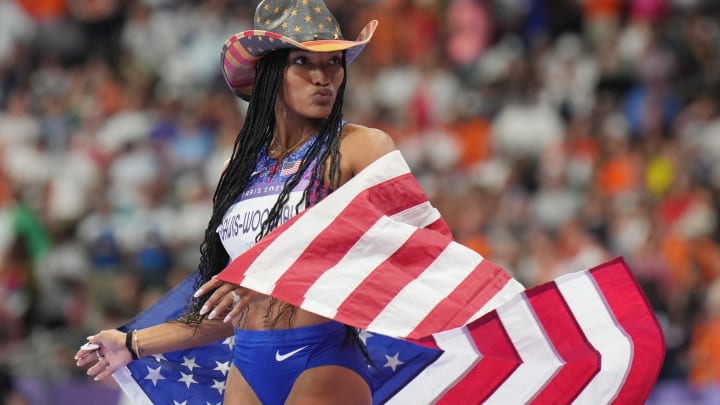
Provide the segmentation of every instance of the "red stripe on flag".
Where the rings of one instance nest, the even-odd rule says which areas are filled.
[[[624,260],[620,257],[592,269],[590,272],[616,319],[627,335],[633,341],[633,360],[624,384],[613,402],[623,404],[636,403],[644,403],[653,387],[660,370],[664,358],[665,348],[663,336],[659,325],[651,307],[640,287],[632,276]]]
[[[426,196],[415,179],[409,172],[362,190],[354,200],[366,205],[366,201],[377,206],[382,211],[388,215],[391,215],[410,207],[412,202],[418,204],[427,200]],[[218,279],[229,283],[241,284],[247,269],[265,249],[269,247],[274,240],[308,211],[303,211],[280,226],[234,260],[218,275]],[[401,197],[394,200],[393,195]]]
[[[446,298],[430,311],[424,320],[409,334],[409,338],[418,338],[442,331],[457,328],[464,325],[494,296],[504,287],[511,278],[509,274],[495,264],[487,260],[483,260]],[[455,313],[453,317],[448,316]]]
[[[425,197],[412,175],[403,175],[371,187],[360,193],[312,242],[278,280],[271,295],[298,306],[302,301],[305,293],[316,280],[326,271],[338,263],[364,234],[384,215],[390,216],[426,201]],[[400,199],[396,197],[399,189],[404,190]]]
[[[544,404],[571,403],[587,385],[600,370],[600,354],[590,343],[577,322],[554,282],[550,282],[527,291],[526,296],[546,334],[558,354],[566,363],[553,378],[532,401],[533,404]]]
[[[348,298],[338,307],[336,319],[342,322],[349,322],[355,326],[365,329],[397,294],[410,282],[417,278],[444,250],[450,242],[448,238],[436,232],[418,228],[401,247],[370,273]]]
[[[217,275],[218,279],[223,281],[240,285],[244,279],[245,273],[248,268],[265,249],[265,248],[271,244],[280,236],[281,232],[272,232],[264,237],[262,240],[235,259]],[[288,225],[301,217],[304,212],[301,212],[283,225]]]
[[[438,218],[438,219],[424,228],[428,229],[433,230],[442,234],[448,237],[452,238],[452,233],[449,227],[446,222],[442,218]]]
[[[499,318],[496,312],[492,312],[468,325],[467,329],[482,357],[476,365],[459,381],[447,391],[437,403],[445,405],[479,404],[485,401],[520,365],[522,361]]]

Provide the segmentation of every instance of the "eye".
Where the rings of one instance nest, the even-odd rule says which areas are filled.
[[[330,65],[341,65],[342,63],[342,57],[338,56],[334,56],[336,57],[331,58],[329,62]]]
[[[292,62],[293,64],[302,65],[304,65],[308,63],[308,58],[304,56],[298,56],[294,58],[293,57]]]

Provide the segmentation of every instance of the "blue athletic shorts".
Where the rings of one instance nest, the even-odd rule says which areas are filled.
[[[358,344],[345,344],[347,327],[335,320],[317,325],[290,329],[268,330],[261,331],[236,329],[233,358],[233,362],[264,405],[284,404],[297,377],[305,370],[315,367],[329,365],[343,366],[356,372],[366,380],[372,390],[372,386],[368,371],[368,365]]]

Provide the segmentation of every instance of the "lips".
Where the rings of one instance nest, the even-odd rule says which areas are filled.
[[[313,93],[314,96],[329,97],[333,96],[332,95],[332,91],[328,89],[320,89]]]
[[[331,90],[327,89],[319,89],[313,93],[312,97],[315,102],[321,104],[327,104],[331,102],[333,98],[333,93]]]

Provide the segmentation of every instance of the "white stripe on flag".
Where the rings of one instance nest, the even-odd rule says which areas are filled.
[[[368,326],[367,330],[374,331],[391,336],[406,336],[410,334],[432,309],[444,300],[482,262],[483,258],[474,251],[455,242],[451,242],[439,256],[416,278],[405,285]]]
[[[444,352],[438,359],[427,367],[389,400],[387,404],[391,405],[420,404],[429,404],[435,402],[444,394],[446,390],[464,377],[482,358],[466,328],[462,327],[439,333],[433,335],[435,342]]]
[[[409,173],[409,168],[401,156],[399,150],[387,154],[375,161],[363,170],[364,176],[356,176],[343,185],[343,192],[331,193],[320,203],[325,207],[321,210],[310,210],[300,217],[294,225],[283,232],[263,251],[249,267],[245,274],[244,286],[262,293],[270,293],[274,288],[276,282],[284,273],[287,268],[294,263],[315,238],[324,230],[355,197],[364,190],[375,185],[404,174]]]
[[[305,300],[301,305],[304,309],[332,318],[336,313],[338,308],[376,267],[382,263],[399,248],[403,245],[416,229],[410,226],[400,226],[394,221],[387,217],[381,217],[353,246],[336,265],[324,272],[308,290],[305,295]],[[384,243],[376,243],[381,239]]]
[[[441,218],[439,211],[432,206],[429,201],[412,207],[391,216],[394,220],[415,226],[419,228],[423,228],[431,224]]]
[[[631,342],[615,319],[600,293],[589,272],[583,271],[560,277],[555,281],[561,293],[568,304],[570,309],[589,341],[599,352],[601,356],[601,368],[599,372],[589,383],[573,403],[594,405],[610,403],[618,393],[629,371],[633,355]]]
[[[538,321],[524,294],[521,294],[505,305],[497,308],[497,313],[522,362],[519,366],[498,388],[487,400],[486,404],[496,404],[525,403],[531,400],[552,378],[561,368],[564,362],[557,354],[555,350]]]
[[[507,282],[502,288],[502,289],[493,295],[492,298],[485,303],[478,312],[473,315],[466,323],[466,324],[476,320],[512,299],[516,296],[524,291],[525,287],[514,278],[510,278]]]
[[[123,392],[134,405],[153,405],[152,401],[142,389],[132,375],[126,365],[122,367],[116,370],[112,375],[114,379],[119,385]]]

